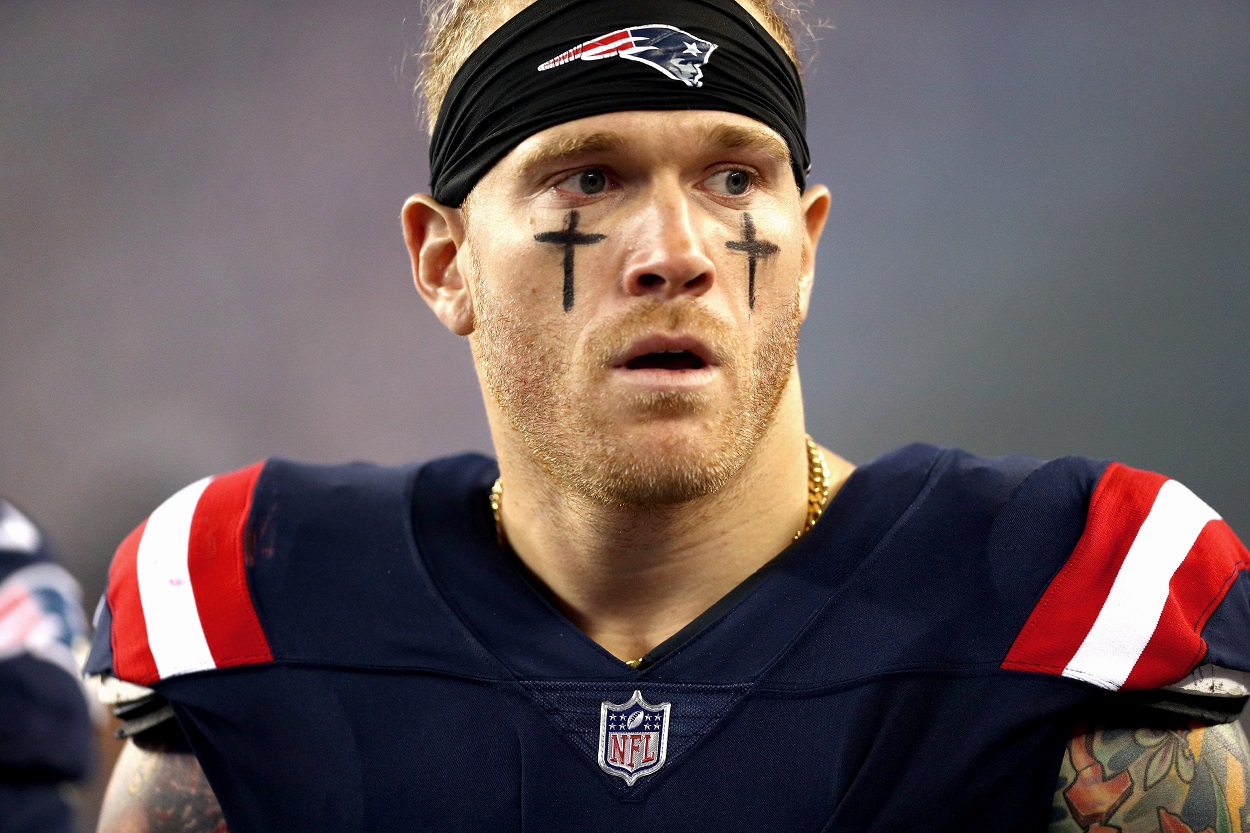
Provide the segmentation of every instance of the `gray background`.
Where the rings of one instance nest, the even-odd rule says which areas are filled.
[[[403,197],[426,186],[423,134],[414,127],[404,54],[420,35],[419,2],[73,2],[4,0],[0,19],[0,489],[45,524],[94,601],[113,545],[167,495],[193,479],[273,454],[328,461],[354,458],[399,461],[489,445],[466,344],[444,332],[413,291],[397,219]],[[1245,478],[1250,254],[1250,2],[927,2],[819,0],[820,52],[807,71],[816,179],[835,194],[801,360],[811,433],[860,462],[913,438],[964,446],[983,453],[1094,454],[1164,471],[1184,481],[1244,531],[1250,529],[1250,485]]]

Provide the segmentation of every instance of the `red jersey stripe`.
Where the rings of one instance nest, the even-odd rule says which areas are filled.
[[[1169,584],[1169,596],[1155,631],[1123,687],[1144,690],[1170,685],[1191,672],[1205,658],[1207,646],[1200,633],[1211,615],[1220,604],[1242,570],[1250,569],[1250,554],[1225,521],[1215,520],[1207,524]]]
[[[108,589],[106,597],[112,621],[111,641],[113,657],[113,674],[119,679],[139,685],[148,685],[159,679],[155,660],[148,643],[148,632],[140,596],[137,571],[137,557],[139,545],[146,527],[146,519],[118,547],[110,568]]]
[[[216,668],[272,661],[273,657],[255,609],[248,585],[246,570],[246,534],[254,487],[263,467],[263,462],[216,478],[209,484],[200,498],[191,521],[188,549],[188,568],[201,626]]]
[[[1001,665],[1004,669],[1062,674],[1094,625],[1128,552],[1167,478],[1112,462],[1105,471],[1091,497],[1085,529],[1074,550],[1038,601]]]

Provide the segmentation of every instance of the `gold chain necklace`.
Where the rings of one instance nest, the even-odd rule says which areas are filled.
[[[808,469],[808,514],[804,526],[796,532],[792,540],[796,541],[813,528],[823,513],[829,495],[830,485],[826,462],[821,448],[809,435],[805,435]]]
[[[823,513],[828,498],[830,486],[826,462],[821,448],[809,435],[805,435],[808,476],[808,513],[804,525],[794,535],[792,540],[796,541],[812,529]],[[494,518],[498,537],[502,544],[506,541],[502,524],[501,507],[503,492],[502,477],[497,477],[490,491],[489,502]],[[645,657],[625,661],[631,668],[638,668]]]

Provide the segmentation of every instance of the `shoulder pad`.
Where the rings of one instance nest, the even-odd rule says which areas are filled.
[[[1250,696],[1250,672],[1239,671],[1222,668],[1213,664],[1205,664],[1197,668],[1183,679],[1176,683],[1165,687],[1170,690],[1207,695],[1216,697],[1239,698]]]
[[[254,490],[264,464],[258,463],[238,471],[197,481],[172,496],[124,540],[113,558],[106,597],[111,630],[112,673],[121,680],[144,687],[178,674],[272,661],[272,655],[248,586],[245,563],[250,556],[248,524]],[[88,663],[88,671],[98,671],[101,664],[96,657]]]
[[[1154,689],[1182,682],[1208,654],[1202,631],[1240,574],[1250,568],[1250,554],[1220,516],[1186,487],[1163,476],[1114,463],[1108,467],[1092,492],[1083,535],[1036,605],[1004,661],[1003,668],[1061,675],[1109,689]]]
[[[143,701],[156,696],[155,692],[148,688],[123,681],[111,675],[105,674],[98,675],[88,675],[84,677],[85,684],[89,693],[93,694],[101,704],[112,706],[124,705]]]

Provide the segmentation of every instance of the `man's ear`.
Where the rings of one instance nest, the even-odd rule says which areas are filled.
[[[410,197],[404,204],[401,216],[405,239],[410,255],[416,289],[442,323],[454,334],[466,336],[474,331],[473,305],[468,285],[458,265],[457,255],[465,244],[465,231],[462,211],[443,205],[428,195],[420,194]]]
[[[819,241],[831,207],[831,196],[828,188],[823,185],[813,185],[806,190],[800,199],[805,227],[800,283],[801,314],[805,318],[807,313],[816,270],[816,255]]]

